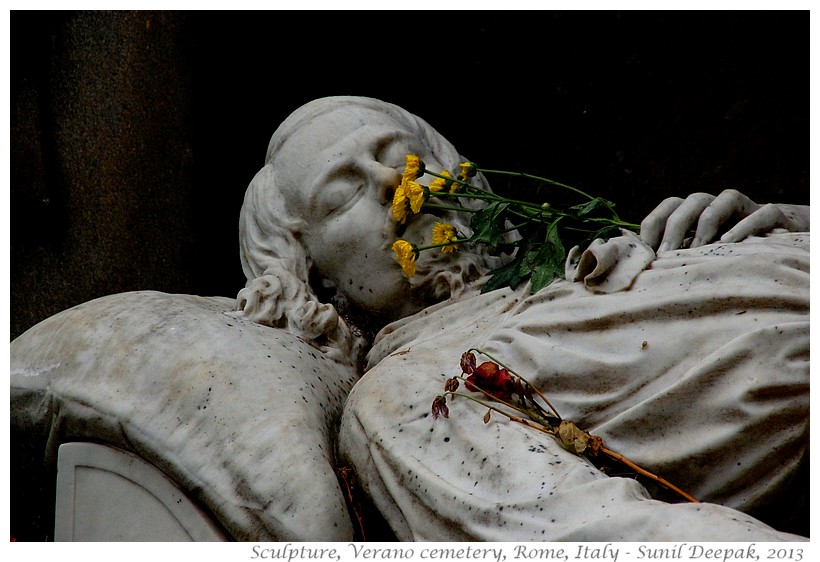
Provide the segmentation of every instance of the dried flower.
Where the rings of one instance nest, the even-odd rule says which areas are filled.
[[[466,389],[475,391],[479,389],[502,401],[510,401],[515,388],[514,381],[507,370],[499,367],[499,365],[491,361],[487,361],[477,366],[472,374],[466,379]]]
[[[468,351],[463,353],[461,357],[460,364],[463,373],[469,375],[473,373],[476,367],[477,363],[476,356],[472,352]]]
[[[484,362],[477,366],[475,355],[470,351],[462,354],[460,363],[463,373],[469,375],[465,381],[467,390],[479,391],[503,403],[500,407],[489,404],[485,398],[454,393],[458,387],[457,376],[445,382],[445,391],[453,396],[466,396],[488,408],[482,419],[485,424],[489,423],[494,411],[512,421],[554,436],[562,447],[578,455],[586,455],[591,458],[604,457],[603,461],[592,461],[603,470],[611,468],[607,462],[615,462],[672,490],[688,501],[697,503],[698,499],[663,478],[646,470],[624,456],[605,447],[602,439],[579,428],[575,423],[562,419],[544,395],[522,377],[496,360]],[[447,418],[449,414],[445,395],[438,395],[434,400],[432,409],[434,420],[442,415]],[[535,394],[544,401],[551,411],[547,411],[535,399]],[[475,350],[493,359],[488,353]],[[517,395],[517,400],[512,401],[512,394]]]
[[[440,415],[445,418],[449,418],[449,409],[446,403],[446,398],[442,395],[438,395],[434,400],[432,406],[432,415],[434,419],[438,419]]]

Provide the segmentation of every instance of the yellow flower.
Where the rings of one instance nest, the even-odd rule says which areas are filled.
[[[419,213],[425,201],[425,194],[424,187],[415,181],[407,181],[408,196],[410,203],[410,207],[413,213],[415,214]]]
[[[403,181],[405,180],[409,181],[414,180],[423,175],[425,169],[424,164],[417,155],[408,154],[406,157],[406,164],[403,176]]]
[[[392,244],[392,248],[403,271],[408,277],[413,277],[416,269],[416,261],[417,255],[416,248],[410,243],[404,240],[398,240]]]
[[[475,163],[467,161],[459,164],[461,170],[458,177],[461,180],[466,180],[471,178],[476,175],[477,169]]]
[[[455,228],[451,225],[445,223],[435,222],[432,233],[432,244],[435,245],[453,242],[457,239]],[[458,244],[449,244],[441,247],[441,251],[444,253],[451,253],[458,249]]]
[[[402,183],[395,189],[392,205],[392,215],[397,222],[404,224],[406,220],[408,212],[408,202],[406,185],[403,180]]]
[[[431,182],[428,188],[431,193],[436,193],[442,191],[447,187],[448,183],[452,184],[453,182],[450,180],[446,179],[452,176],[445,170],[440,173],[441,176],[446,176],[446,178],[440,177],[436,178],[433,182]]]

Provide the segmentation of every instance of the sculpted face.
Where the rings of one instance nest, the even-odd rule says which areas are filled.
[[[409,284],[391,250],[392,243],[400,237],[419,243],[428,243],[435,218],[424,214],[416,216],[401,226],[392,218],[391,207],[394,190],[399,185],[407,153],[419,155],[429,168],[435,171],[446,169],[453,173],[460,159],[454,150],[438,150],[446,153],[434,155],[419,134],[411,132],[412,128],[384,112],[357,106],[343,106],[318,116],[301,126],[281,145],[272,158],[277,174],[277,182],[285,195],[290,213],[304,219],[304,231],[297,234],[306,247],[314,268],[352,302],[366,310],[377,311],[389,319],[395,319],[417,311],[421,306],[413,302],[410,296]],[[427,176],[422,182],[433,179]]]

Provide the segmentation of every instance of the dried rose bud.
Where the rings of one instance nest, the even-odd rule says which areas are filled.
[[[603,441],[601,437],[593,435],[590,435],[590,438],[587,450],[594,456],[598,456],[597,455],[603,447]]]
[[[488,361],[479,365],[475,368],[474,373],[467,378],[465,386],[469,391],[477,391],[481,389],[491,395],[503,401],[509,401],[515,388],[514,381],[507,370],[499,367],[496,363]]]
[[[487,386],[512,390],[514,384],[512,378],[507,370],[499,367],[496,363],[487,361],[481,364],[475,369],[475,373],[483,384]]]
[[[434,419],[438,419],[439,416],[443,416],[445,418],[449,418],[449,408],[447,407],[446,400],[445,396],[440,395],[435,398],[432,405],[432,414]]]
[[[450,392],[454,392],[458,389],[459,385],[459,380],[454,377],[447,380],[444,387],[445,391]]]
[[[476,367],[477,362],[475,355],[471,352],[466,352],[462,354],[460,364],[463,373],[468,375],[473,373]]]
[[[499,366],[494,362],[490,361],[486,361],[478,365],[475,369],[475,374],[482,380],[489,380],[493,378],[497,374],[499,370]]]

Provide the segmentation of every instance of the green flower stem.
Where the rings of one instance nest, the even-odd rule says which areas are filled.
[[[431,196],[442,197],[453,197],[457,198],[461,197],[485,200],[490,201],[498,201],[507,202],[535,209],[542,208],[539,204],[527,201],[513,199],[496,194],[475,186],[466,181],[451,177],[449,177],[426,170],[425,173],[463,186],[468,190],[474,193],[468,193],[464,192],[452,193],[448,191],[430,192]]]
[[[425,250],[434,249],[457,244],[473,242],[471,237],[466,239],[457,239],[441,243],[418,247],[416,249],[417,253]]]
[[[520,206],[520,210],[514,207],[510,208],[511,212],[530,222],[534,220],[546,224],[550,224],[552,219],[557,216],[582,220],[588,222],[598,222],[626,228],[633,230],[639,230],[639,225],[623,221],[616,215],[612,218],[586,217],[582,219],[571,213],[550,206],[546,208],[539,204],[510,198],[484,192],[476,194],[462,193],[436,192],[433,196],[440,198],[467,198],[498,202],[504,202]],[[477,210],[458,206],[451,206],[428,203],[424,203],[425,208],[431,208],[458,211],[477,212]]]
[[[550,209],[550,215],[545,215],[542,213],[528,214],[513,207],[507,207],[510,213],[526,220],[527,221],[520,226],[523,226],[534,221],[547,225],[551,223],[548,219],[552,218],[551,215],[562,215],[564,214]]]
[[[519,172],[514,172],[501,170],[485,169],[478,168],[477,170],[482,173],[489,174],[494,174],[505,175],[524,178],[539,181],[563,188],[568,189],[588,198],[588,199],[593,201],[594,197],[577,188],[546,178],[530,174]]]
[[[519,226],[522,226],[534,220],[548,224],[545,220],[549,215],[545,216],[544,212],[546,211],[551,215],[573,216],[551,207],[547,209],[534,204],[527,204],[527,209],[531,214],[513,208],[509,208],[509,212],[527,220]],[[444,197],[449,197],[460,198],[461,197],[502,202],[509,202],[513,204],[521,204],[525,203],[502,197],[488,197],[477,195],[456,194],[444,193]],[[425,202],[423,208],[428,209],[449,210],[459,212],[469,212],[474,213],[479,211],[479,209],[471,209],[459,206],[451,206]],[[436,193],[435,196],[438,197],[443,193]]]
[[[507,202],[536,210],[544,208],[536,203],[513,199],[503,196],[487,192],[465,183],[472,191],[477,191],[477,193],[460,192],[452,193],[443,191],[439,192],[431,192],[431,196],[441,197],[478,199],[481,200],[499,202]]]
[[[637,233],[640,229],[640,225],[613,218],[597,218],[587,217],[582,219],[584,222],[592,222],[608,224],[608,225],[622,227]],[[591,232],[594,231],[581,228],[568,226],[567,229],[585,232]],[[573,215],[567,215],[571,217]]]
[[[461,185],[469,190],[475,192],[473,194],[461,193],[438,192],[436,196],[455,197],[463,197],[495,201],[508,202],[512,204],[517,204],[528,209],[539,210],[544,209],[542,205],[533,202],[513,199],[496,194],[477,187],[466,181],[441,175],[430,171],[425,172],[429,174]],[[486,174],[495,174],[513,176],[538,181],[570,190],[585,197],[590,200],[596,199],[587,193],[575,187],[544,177],[521,172],[515,172],[503,170],[488,169],[476,168],[477,171]],[[622,223],[627,227],[638,227],[630,223]],[[616,212],[612,210],[615,218],[613,220],[620,220]]]
[[[543,204],[514,199],[493,193],[477,187],[465,181],[454,178],[450,178],[428,171],[428,174],[454,182],[464,186],[469,192],[452,193],[444,191],[435,193],[436,197],[468,198],[488,201],[505,202],[522,207],[520,212],[515,213],[524,218],[544,218],[544,211],[549,210],[549,218],[556,215],[577,218],[573,215],[559,210],[552,207],[544,208]],[[525,178],[543,182],[573,191],[593,201],[594,197],[581,190],[563,183],[543,177],[525,173],[488,169],[477,169],[483,173],[493,173]],[[637,231],[640,226],[621,220],[612,208],[613,218],[585,218],[584,220],[592,222],[603,222]],[[455,208],[441,206],[442,209],[459,210]],[[530,216],[526,215],[527,210],[535,213]],[[462,210],[473,211],[463,207]]]
[[[428,209],[449,210],[460,212],[470,212],[474,213],[479,211],[479,209],[471,209],[459,206],[450,206],[426,202],[422,205],[424,209]]]
[[[511,232],[513,232],[522,228],[531,222],[532,221],[528,220],[527,221],[510,227],[500,231],[499,234],[505,234]]]

